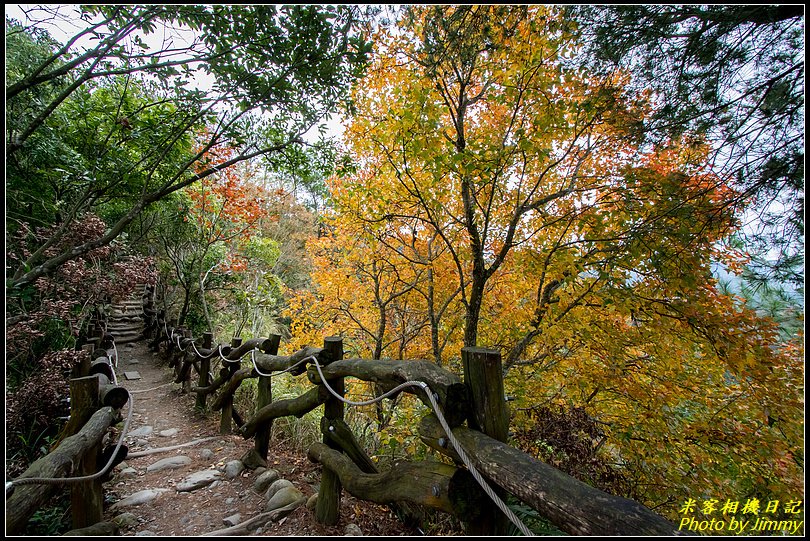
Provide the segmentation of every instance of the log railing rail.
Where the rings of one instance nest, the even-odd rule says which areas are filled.
[[[414,503],[449,513],[463,521],[470,535],[504,535],[507,517],[526,535],[532,535],[502,500],[511,493],[567,533],[585,535],[680,535],[676,526],[639,503],[598,490],[506,444],[510,416],[504,399],[500,353],[482,348],[462,348],[463,379],[429,361],[344,359],[342,338],[327,337],[322,348],[307,346],[289,355],[278,355],[280,336],[248,339],[234,338],[227,344],[214,344],[213,333],[204,333],[199,347],[190,330],[177,326],[177,320],[166,320],[166,310],[156,310],[151,295],[144,295],[144,335],[153,351],[163,353],[183,392],[196,394],[195,409],[220,411],[220,433],[232,433],[234,422],[244,439],[254,438],[254,446],[241,459],[250,468],[266,465],[269,449],[270,428],[275,417],[302,416],[323,404],[322,443],[314,443],[307,456],[324,467],[314,514],[320,523],[335,524],[339,517],[340,495],[343,488],[358,498],[394,506],[402,516],[410,514]],[[59,485],[72,485],[73,532],[106,531],[101,519],[103,504],[101,480],[113,466],[126,458],[127,449],[122,444],[132,416],[132,395],[117,383],[118,350],[102,316],[89,325],[84,355],[71,372],[71,416],[56,447],[15,480],[6,483],[6,534],[16,534]],[[412,394],[433,410],[417,426],[421,441],[456,463],[404,461],[381,473],[358,443],[343,419],[344,406],[369,405],[404,392]],[[282,373],[305,375],[313,387],[296,398],[272,400],[272,378]],[[234,407],[234,395],[245,380],[258,378],[256,407],[245,419]],[[381,393],[372,400],[357,402],[345,399],[345,380],[348,376],[372,383]],[[108,428],[121,419],[120,409],[128,403],[129,413],[116,447],[101,450],[101,441]],[[217,376],[211,373],[213,361],[221,361]],[[485,502],[489,497],[501,512]],[[249,364],[242,368],[244,357],[249,357]],[[191,383],[195,370],[199,379]]]
[[[103,512],[103,481],[109,477],[110,470],[125,459],[128,451],[123,443],[132,419],[133,403],[128,390],[118,385],[115,369],[118,359],[118,353],[113,336],[107,332],[104,319],[97,319],[88,326],[87,343],[79,346],[84,353],[71,371],[70,390],[70,416],[51,452],[35,461],[17,478],[6,482],[6,535],[19,534],[33,514],[61,487],[70,487],[73,531],[91,535],[108,530],[100,526]],[[121,409],[129,403],[128,412],[116,445],[102,448],[102,439],[110,427],[121,420]]]
[[[588,485],[506,444],[509,416],[503,393],[499,352],[480,348],[463,348],[464,380],[429,361],[344,359],[341,338],[327,337],[322,348],[308,346],[288,355],[278,355],[279,336],[214,345],[212,334],[207,332],[200,347],[188,331],[165,319],[165,311],[152,311],[146,316],[151,348],[159,352],[165,343],[165,355],[175,372],[174,382],[197,397],[196,406],[221,412],[221,433],[231,433],[233,420],[244,439],[255,438],[255,447],[242,458],[248,467],[265,466],[268,454],[266,440],[272,420],[286,416],[301,417],[323,404],[325,409],[322,421],[323,442],[310,446],[308,458],[323,465],[321,487],[316,506],[316,519],[325,524],[335,524],[339,515],[340,492],[344,488],[357,498],[395,505],[419,504],[450,513],[464,522],[470,534],[503,535],[507,525],[502,518],[508,515],[524,534],[531,534],[504,504],[499,505],[504,514],[491,512],[492,506],[482,505],[487,495],[498,505],[508,493],[515,496],[567,533],[583,535],[680,535],[677,526],[637,502],[609,494]],[[423,442],[456,462],[456,466],[445,464],[402,462],[387,472],[377,472],[342,420],[344,404],[357,405],[344,399],[346,376],[374,383],[382,392],[374,401],[410,392],[434,411],[419,423],[419,433]],[[313,387],[298,397],[272,400],[271,378],[286,371],[295,376],[305,374]],[[254,378],[259,379],[260,395],[255,411],[243,418],[233,407],[233,395],[244,381]],[[213,359],[222,361],[217,377],[210,372]],[[200,376],[196,385],[191,384],[192,370]],[[349,433],[337,438],[332,434],[339,429]],[[243,368],[241,361],[245,356],[250,360]],[[207,397],[214,398],[207,407]]]
[[[144,335],[153,351],[163,352],[182,392],[196,394],[195,409],[220,411],[220,433],[232,433],[234,423],[244,439],[254,438],[254,446],[241,460],[251,469],[267,463],[271,423],[280,416],[302,416],[324,404],[322,423],[323,443],[312,444],[307,456],[324,467],[314,514],[320,523],[335,524],[339,518],[340,494],[344,488],[355,497],[394,506],[401,515],[410,514],[414,503],[447,512],[464,521],[468,533],[478,535],[505,535],[507,517],[527,536],[532,534],[502,501],[507,494],[514,495],[567,533],[585,535],[671,535],[680,533],[675,525],[637,502],[608,494],[588,485],[506,444],[510,416],[504,399],[500,353],[482,348],[462,348],[463,379],[429,361],[344,359],[342,338],[327,337],[322,348],[307,346],[289,355],[278,355],[280,336],[248,339],[235,338],[228,344],[214,344],[213,334],[205,332],[199,345],[189,330],[166,318],[166,310],[156,310],[151,296],[144,296]],[[101,481],[112,467],[126,458],[127,449],[122,444],[132,416],[131,394],[117,383],[118,350],[102,316],[88,326],[88,337],[81,349],[86,352],[71,373],[71,416],[54,451],[35,462],[18,478],[6,484],[6,534],[16,534],[58,486],[71,485],[74,532],[88,532],[102,523],[103,499]],[[434,412],[423,418],[417,428],[422,442],[456,463],[403,461],[380,473],[343,420],[344,407],[372,404],[404,392],[413,394]],[[282,373],[305,375],[313,387],[296,398],[272,400],[272,378]],[[258,378],[256,408],[244,418],[234,407],[234,395],[245,380]],[[345,399],[347,376],[373,383],[380,395],[371,400],[358,402]],[[128,402],[130,410],[117,444],[102,451],[101,441],[108,428],[121,419],[120,411]],[[221,361],[217,377],[211,372],[213,363]],[[488,496],[502,512],[483,502]],[[249,357],[250,363],[242,368],[244,357]]]

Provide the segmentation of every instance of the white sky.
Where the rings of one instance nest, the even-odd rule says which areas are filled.
[[[39,22],[37,26],[46,30],[53,38],[61,43],[65,43],[84,27],[83,22],[76,16],[78,5],[46,5],[51,12],[55,11],[60,17],[56,17],[37,8],[41,6],[28,4],[14,5],[5,4],[5,15],[17,20],[26,25]],[[190,44],[193,38],[193,31],[179,28],[156,27],[156,31],[148,35],[139,34],[141,38],[147,46],[160,50],[164,49],[167,43],[173,42],[176,47]],[[330,120],[325,123],[327,128],[327,136],[340,138],[344,131],[340,114],[334,114]],[[198,70],[195,80],[196,87],[205,90],[211,89],[213,85],[213,78]],[[74,50],[79,50],[85,47],[95,45],[88,35],[74,45]],[[316,141],[319,135],[316,128],[304,135],[305,140]]]

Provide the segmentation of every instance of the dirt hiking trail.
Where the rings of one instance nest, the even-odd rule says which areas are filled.
[[[181,394],[179,384],[172,383],[172,372],[158,356],[149,350],[145,341],[135,341],[120,345],[118,371],[121,384],[130,391],[134,407],[132,420],[125,440],[130,456],[114,469],[112,480],[105,484],[105,520],[117,522],[123,535],[198,536],[241,524],[273,507],[277,502],[268,502],[268,491],[289,492],[309,501],[282,518],[253,525],[238,535],[290,536],[379,535],[416,535],[420,533],[400,523],[389,508],[355,499],[343,490],[340,519],[337,525],[330,527],[315,522],[312,495],[317,494],[321,467],[308,461],[304,453],[290,450],[291,446],[275,439],[271,440],[267,471],[245,469],[239,460],[253,445],[252,440],[245,440],[237,434],[220,435],[217,412],[204,416],[194,411],[194,394]],[[181,445],[203,439],[193,445],[162,452],[150,452],[156,449]],[[141,379],[125,379],[124,372],[137,372]],[[296,490],[281,490],[291,484]],[[126,416],[128,406],[121,412]]]

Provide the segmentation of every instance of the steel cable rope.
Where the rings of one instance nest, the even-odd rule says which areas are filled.
[[[258,374],[267,377],[289,371],[306,361],[313,360],[324,387],[336,398],[349,405],[356,406],[361,406],[374,404],[393,394],[398,392],[407,387],[418,387],[425,391],[439,422],[462,461],[485,492],[514,525],[526,536],[535,536],[493,490],[473,465],[460,443],[453,434],[439,407],[436,397],[430,388],[426,383],[417,381],[406,381],[374,399],[358,402],[347,400],[336,392],[328,385],[315,356],[306,357],[294,365],[283,371],[267,374],[260,371],[255,363],[255,348],[250,351],[253,365]],[[241,358],[235,361],[225,358],[221,353],[222,346],[218,345],[217,352],[222,360],[229,363],[240,362]]]
[[[384,398],[407,387],[418,387],[424,390],[441,425],[462,461],[485,492],[514,525],[526,536],[535,535],[523,523],[506,505],[496,494],[473,465],[460,443],[453,434],[440,409],[435,395],[426,383],[417,381],[407,381],[372,400],[357,402],[347,400],[336,392],[327,384],[319,363],[315,357],[311,356],[313,360],[323,385],[334,397],[347,404],[355,406],[369,405],[380,401]]]
[[[113,347],[115,355],[114,367],[117,368],[118,366],[118,364],[119,356],[116,344],[115,345],[115,341],[113,338]]]
[[[113,384],[117,386],[118,382],[116,371],[118,363],[118,353],[114,338],[113,337],[112,342],[115,356],[115,360],[110,359],[111,371],[113,378]]]
[[[118,385],[118,383],[115,366],[112,366],[111,364],[111,372],[113,376],[113,382],[112,380],[113,385]]]
[[[174,333],[174,328],[170,333],[169,331],[164,318],[164,331],[166,335],[168,340],[177,345],[179,349],[179,340],[175,342],[174,338],[179,336]],[[204,357],[197,349],[193,341],[190,342],[194,350],[198,357]],[[209,370],[209,377],[213,380],[213,375]],[[185,352],[185,349],[181,350],[181,351]]]
[[[222,353],[221,351],[222,349],[222,345],[220,344],[217,349],[219,356],[224,362],[231,363],[237,363],[241,362],[241,358],[245,355],[248,353],[246,352],[239,358],[234,360],[226,358]],[[255,347],[254,350],[250,351],[255,351]]]
[[[197,349],[195,344],[192,340],[191,345],[196,355],[201,359],[205,358],[207,356],[202,355]],[[214,379],[213,374],[210,370],[208,374],[211,380],[213,380]],[[199,369],[198,372],[199,374]]]
[[[89,481],[100,477],[106,473],[111,467],[116,458],[128,431],[133,416],[134,406],[131,396],[128,401],[129,405],[127,417],[124,425],[113,453],[105,466],[98,473],[77,477],[55,478],[42,478],[34,477],[18,479],[6,482],[5,488],[8,495],[8,489],[13,486],[31,484],[64,485],[79,483]]]
[[[291,366],[283,370],[278,371],[269,373],[264,373],[260,371],[256,363],[255,357],[255,353],[258,349],[254,349],[250,351],[251,355],[251,360],[253,364],[255,371],[261,376],[267,377],[271,377],[292,371],[295,368],[301,364],[307,361],[313,357],[307,357],[298,362]]]
[[[193,340],[191,343],[191,345],[196,355],[201,359],[205,357],[205,356],[200,353],[196,347],[196,346]]]

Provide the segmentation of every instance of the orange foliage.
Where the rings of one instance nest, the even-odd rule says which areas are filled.
[[[491,48],[479,47],[468,86],[460,89],[454,48],[432,66],[415,37],[425,35],[433,8],[416,9],[412,25],[379,37],[378,56],[354,94],[358,113],[346,132],[359,171],[330,182],[334,212],[324,220],[330,233],[309,243],[314,263],[313,290],[301,292],[290,305],[295,340],[315,344],[326,334],[343,334],[349,354],[404,358],[426,358],[457,367],[475,265],[490,265],[478,325],[478,344],[502,349],[508,373],[506,383],[517,409],[543,407],[583,408],[605,430],[601,458],[618,465],[633,482],[633,496],[674,516],[687,497],[740,498],[754,494],[784,499],[798,498],[802,489],[802,341],[780,344],[774,323],[719,292],[710,265],[719,261],[739,269],[746,257],[721,243],[740,225],[736,192],[706,164],[708,145],[688,139],[653,149],[639,147],[633,134],[650,110],[648,95],[630,98],[624,73],[608,80],[565,69],[559,59],[575,47],[550,7],[530,6],[524,19],[502,6],[479,7],[491,17],[505,8],[510,25],[487,25]],[[447,97],[466,93],[466,125],[459,127],[460,114]],[[484,253],[483,264],[473,259],[475,248]],[[442,7],[446,19],[460,7]]]

